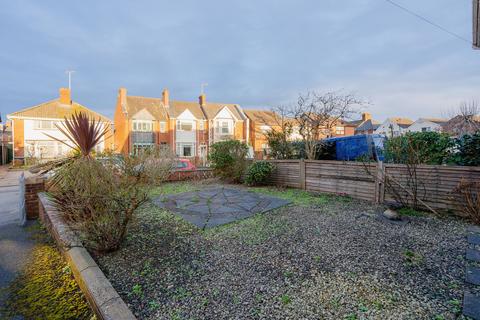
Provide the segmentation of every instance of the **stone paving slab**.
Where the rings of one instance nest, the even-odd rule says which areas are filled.
[[[476,285],[480,285],[480,268],[469,266],[467,266],[466,271],[466,281],[469,283]]]
[[[471,233],[479,233],[480,235],[480,226],[475,225],[471,225],[467,227],[467,231]]]
[[[476,320],[480,320],[480,297],[468,292],[464,292],[463,310],[463,314],[471,318]]]
[[[475,245],[480,245],[480,234],[469,234],[468,236],[467,234],[467,239],[468,243]]]
[[[466,255],[466,259],[471,261],[480,262],[480,251],[475,249],[467,248]]]
[[[158,197],[152,201],[158,206],[172,211],[191,223],[201,228],[212,227],[233,222],[242,219],[246,218],[258,213],[262,213],[287,205],[290,201],[270,196],[239,189],[220,187],[216,187],[197,191]]]

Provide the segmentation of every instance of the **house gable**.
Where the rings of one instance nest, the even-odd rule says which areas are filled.
[[[149,112],[145,109],[141,109],[141,110],[137,112],[137,113],[132,116],[132,119],[137,120],[155,120],[155,117]]]
[[[215,115],[214,119],[232,119],[238,121],[238,120],[234,115],[229,109],[229,108],[225,106]]]
[[[196,120],[196,118],[193,114],[189,109],[185,109],[177,118],[177,119],[184,120]]]

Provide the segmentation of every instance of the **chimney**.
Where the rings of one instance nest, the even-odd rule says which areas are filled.
[[[200,95],[199,98],[199,102],[200,106],[205,106],[206,104],[206,96],[204,93]]]
[[[371,114],[366,112],[364,113],[362,113],[362,121],[364,121],[371,120]]]
[[[71,100],[71,96],[70,89],[66,88],[60,88],[59,93],[59,102],[62,104],[66,104],[70,105],[72,101]]]
[[[165,88],[162,93],[162,101],[165,107],[169,107],[169,90],[166,88]]]

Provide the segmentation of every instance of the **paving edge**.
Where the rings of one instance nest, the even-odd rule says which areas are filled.
[[[39,201],[40,220],[47,228],[57,244],[68,263],[78,284],[98,318],[104,320],[131,320],[136,319],[132,312],[121,298],[94,260],[69,227],[65,223],[45,193],[38,193]]]

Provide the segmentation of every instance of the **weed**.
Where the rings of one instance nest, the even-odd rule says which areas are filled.
[[[403,252],[404,258],[408,265],[418,265],[422,263],[424,259],[421,255],[412,251],[407,249]]]
[[[461,301],[457,299],[453,299],[448,302],[452,307],[452,312],[456,313],[457,314],[461,312]]]
[[[247,190],[251,191],[265,194],[278,197],[283,199],[290,200],[293,204],[305,206],[313,206],[322,205],[328,203],[331,198],[330,196],[323,194],[313,194],[309,192],[303,190],[295,189],[283,189],[268,187],[254,187]]]
[[[149,309],[153,311],[159,308],[160,306],[160,304],[156,301],[153,300],[148,303]]]
[[[191,296],[192,294],[191,292],[182,287],[179,287],[176,291],[174,296],[173,298],[178,301],[179,301]]]
[[[352,313],[353,314],[349,314],[344,317],[345,320],[356,320],[358,319],[357,315]]]
[[[143,290],[141,285],[139,284],[135,284],[132,288],[132,294],[137,295],[135,296],[139,297],[143,296]]]
[[[287,305],[291,303],[292,300],[290,296],[286,294],[285,294],[280,297],[280,301],[281,301],[283,305]]]
[[[425,212],[416,210],[412,208],[406,207],[404,207],[400,209],[399,208],[398,213],[401,215],[405,216],[409,216],[418,217],[425,216]]]

